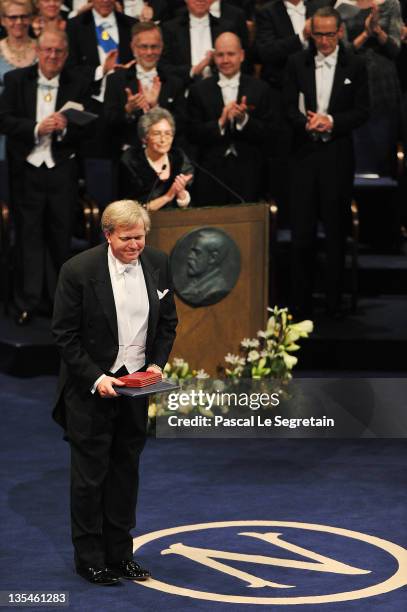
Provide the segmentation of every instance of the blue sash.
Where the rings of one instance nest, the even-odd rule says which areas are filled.
[[[96,33],[98,44],[103,50],[107,54],[109,51],[118,49],[118,44],[113,40],[107,30],[102,26],[104,25],[100,25],[96,27]]]

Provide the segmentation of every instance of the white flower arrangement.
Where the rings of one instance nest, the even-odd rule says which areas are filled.
[[[260,379],[267,378],[273,378],[278,379],[282,382],[286,382],[292,378],[291,371],[298,362],[298,358],[290,353],[300,350],[298,340],[308,337],[313,330],[313,322],[309,320],[294,323],[288,309],[276,307],[267,309],[272,313],[267,322],[266,329],[257,331],[257,338],[244,338],[240,344],[240,354],[236,355],[229,353],[225,356],[224,360],[228,366],[224,369],[226,377],[235,379],[242,378]]]

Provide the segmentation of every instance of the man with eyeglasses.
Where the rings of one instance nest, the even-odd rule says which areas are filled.
[[[279,218],[283,223],[287,221],[288,210],[288,155],[290,143],[290,132],[289,127],[284,120],[284,110],[282,102],[282,91],[286,66],[289,57],[308,47],[310,38],[310,17],[321,7],[334,4],[335,0],[273,0],[266,3],[256,11],[256,31],[255,44],[257,55],[262,66],[261,71],[261,78],[270,84],[274,111],[280,116],[280,125],[279,146],[270,159],[270,191],[277,200],[279,207]]]
[[[311,35],[313,43],[309,49],[292,56],[288,62],[284,98],[288,119],[293,129],[293,147],[291,159],[290,204],[292,236],[292,305],[299,317],[308,317],[312,315],[313,274],[315,267],[315,242],[318,217],[323,221],[326,238],[326,306],[328,314],[336,319],[342,316],[341,304],[344,264],[346,221],[351,202],[354,170],[352,131],[363,123],[369,116],[369,99],[366,67],[362,58],[345,49],[340,42],[344,33],[340,15],[335,9],[326,6],[315,13],[311,21]]]
[[[57,272],[69,255],[77,188],[75,156],[83,131],[68,122],[66,116],[59,111],[67,101],[86,103],[89,95],[89,82],[81,76],[64,68],[68,53],[68,43],[64,32],[53,30],[44,32],[37,40],[38,64],[9,72],[5,76],[5,87],[0,99],[0,131],[8,136],[8,153],[13,173],[19,177],[19,185],[12,192],[13,206],[16,217],[16,257],[17,261],[15,302],[17,307],[16,322],[20,325],[28,324],[41,307],[44,296],[48,299],[48,306],[52,305],[53,293],[45,273],[47,251]]]
[[[140,143],[137,131],[137,124],[141,115],[158,106],[169,110],[175,118],[177,127],[177,134],[181,133],[184,120],[185,99],[183,84],[181,80],[171,75],[161,67],[159,62],[163,48],[163,43],[160,28],[152,22],[143,22],[135,25],[132,30],[131,49],[135,59],[125,68],[117,69],[107,80],[105,99],[105,115],[111,134],[111,140],[114,157],[118,156],[121,150]]]

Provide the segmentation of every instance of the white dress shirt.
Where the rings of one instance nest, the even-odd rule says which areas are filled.
[[[107,17],[103,17],[96,11],[92,8],[92,12],[95,24],[95,28],[101,25],[108,33],[112,40],[118,43],[119,41],[119,33],[116,18],[114,12],[110,13]],[[107,55],[100,45],[97,46],[100,64],[96,69],[94,79],[96,81],[102,80],[100,88],[99,94],[91,96],[103,104],[106,85],[106,79],[108,74],[103,75],[103,65]]]
[[[240,82],[240,72],[230,78],[229,78],[220,73],[219,72],[219,77],[218,84],[221,89],[222,97],[225,106],[231,102],[235,102],[237,99]]]
[[[220,73],[219,74],[218,86],[220,87],[224,104],[225,106],[231,102],[236,102],[238,97],[238,92],[240,84],[240,79],[241,73],[239,72],[232,77],[229,78]],[[241,122],[236,121],[233,126],[239,131],[243,129],[249,119],[247,113]],[[236,150],[232,144],[226,153],[226,157],[230,152],[237,156]],[[220,128],[221,133],[223,136],[225,132],[225,128]]]
[[[203,60],[207,51],[212,50],[213,46],[210,27],[209,13],[200,19],[190,14],[189,18],[190,22],[190,33],[191,55],[191,65],[193,67]],[[209,65],[204,70],[202,74],[205,77],[210,76],[211,72]]]
[[[34,135],[36,144],[27,158],[27,162],[39,168],[44,162],[48,168],[53,168],[55,164],[52,154],[51,146],[52,140],[52,134],[48,134],[40,137],[38,135],[38,127],[40,122],[51,114],[55,112],[56,106],[56,101],[59,84],[59,75],[51,79],[47,79],[38,67],[38,77],[36,103],[36,125]]]
[[[317,112],[322,114],[327,115],[330,101],[338,55],[338,45],[334,52],[327,56],[325,56],[318,52],[315,58],[315,75],[317,102]]]
[[[304,3],[302,0],[296,5],[295,5],[287,0],[285,0],[284,4],[293,27],[295,34],[299,36],[300,39],[303,46],[307,46],[307,41],[305,41],[303,34],[304,27],[306,19],[306,8]]]
[[[110,368],[110,372],[115,372],[124,365],[130,374],[138,370],[145,365],[145,352],[149,312],[149,302],[143,270],[139,258],[128,264],[124,264],[115,258],[109,246],[108,253],[108,263],[116,310],[118,329],[119,350],[115,361]]]

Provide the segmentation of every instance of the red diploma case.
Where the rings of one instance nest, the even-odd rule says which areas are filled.
[[[126,387],[136,388],[140,388],[155,384],[161,381],[162,379],[161,373],[159,373],[148,371],[150,372],[138,372],[131,374],[126,375],[118,378],[120,381],[124,382]]]

